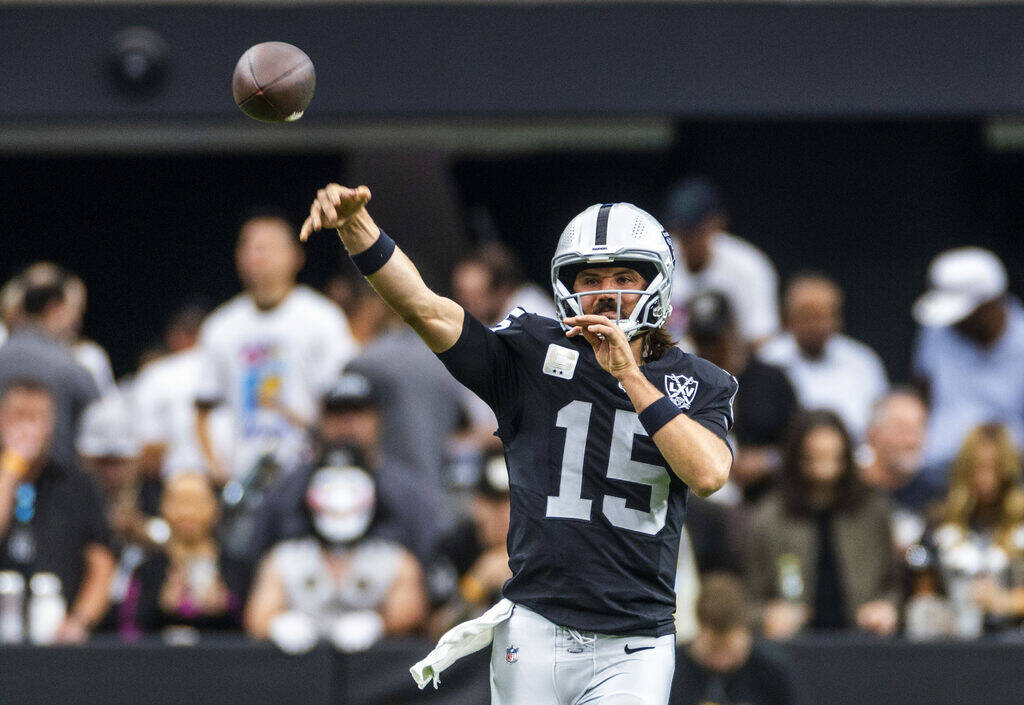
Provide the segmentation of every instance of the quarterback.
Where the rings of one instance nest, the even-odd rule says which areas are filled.
[[[592,205],[571,221],[559,238],[551,265],[551,279],[560,321],[514,309],[505,320],[489,330],[452,301],[430,291],[409,259],[368,215],[369,189],[329,185],[319,191],[301,233],[303,241],[314,231],[336,227],[347,252],[380,296],[415,330],[455,377],[489,404],[497,416],[509,473],[511,509],[508,549],[512,578],[503,586],[503,600],[483,617],[449,631],[429,658],[412,669],[421,686],[458,656],[491,642],[491,689],[493,705],[666,705],[674,668],[674,578],[688,490],[707,497],[726,482],[733,457],[725,438],[731,425],[736,379],[710,363],[676,348],[661,327],[669,315],[674,259],[669,236],[651,215],[626,203]]]

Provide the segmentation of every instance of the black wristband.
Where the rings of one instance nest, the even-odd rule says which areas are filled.
[[[656,432],[682,412],[667,396],[662,397],[646,407],[639,415],[639,419],[642,425],[647,432],[648,436],[652,437]]]
[[[378,238],[370,247],[356,255],[350,255],[350,258],[360,272],[364,277],[372,275],[382,268],[393,255],[396,245],[394,241],[381,229]]]

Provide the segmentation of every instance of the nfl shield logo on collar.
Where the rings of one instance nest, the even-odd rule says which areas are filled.
[[[519,651],[518,647],[513,646],[509,646],[506,650],[506,659],[507,663],[512,664],[518,662],[518,655]]]
[[[699,383],[695,378],[682,375],[674,375],[670,374],[665,376],[665,387],[666,393],[669,398],[675,405],[681,409],[689,409],[693,401],[698,388]]]

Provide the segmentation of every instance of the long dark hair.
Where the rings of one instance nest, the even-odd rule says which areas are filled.
[[[648,331],[650,332],[646,333],[642,352],[642,363],[652,362],[658,360],[670,349],[676,345],[676,341],[671,337],[664,327]]]
[[[844,468],[836,482],[836,493],[829,510],[836,512],[850,511],[860,505],[866,497],[867,489],[860,479],[854,456],[853,442],[843,422],[835,413],[825,410],[813,410],[798,414],[790,424],[780,470],[778,488],[788,512],[798,514],[809,514],[820,508],[810,505],[811,484],[802,469],[805,441],[811,432],[820,428],[833,428],[842,438],[843,446],[841,462]]]

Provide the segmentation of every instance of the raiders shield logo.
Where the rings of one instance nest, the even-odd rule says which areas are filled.
[[[665,375],[665,388],[667,396],[675,405],[681,409],[689,409],[693,401],[697,391],[699,382],[694,378],[683,375],[670,375]]]

